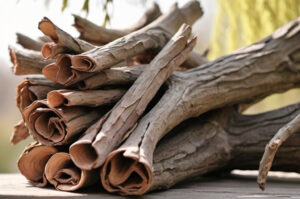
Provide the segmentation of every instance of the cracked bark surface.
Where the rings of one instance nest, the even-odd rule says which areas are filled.
[[[203,13],[198,2],[192,1],[178,9],[177,5],[173,6],[169,12],[163,15],[153,22],[145,27],[135,32],[133,32],[110,43],[99,48],[95,48],[84,53],[72,57],[72,67],[77,70],[91,72],[99,71],[111,67],[116,64],[117,64],[126,59],[144,52],[149,49],[161,49],[168,42],[172,35],[176,33],[176,32],[183,23],[190,25],[194,23]]]
[[[116,151],[110,154],[102,170],[102,182],[108,191],[120,192],[124,194],[139,194],[146,190],[139,192],[143,182],[137,185],[132,188],[130,183],[135,181],[131,181],[130,176],[125,172],[124,176],[120,175],[120,180],[111,184],[108,179],[106,169],[106,165],[112,165],[115,157],[125,163],[130,164],[124,166],[138,173],[140,179],[145,179],[145,176],[150,176],[149,169],[152,165],[153,152],[158,141],[168,132],[181,122],[189,118],[198,116],[210,110],[226,106],[253,100],[265,95],[295,87],[299,85],[300,77],[299,73],[300,61],[300,18],[297,19],[278,29],[270,36],[261,41],[247,47],[242,48],[229,55],[220,58],[214,61],[184,72],[176,72],[170,79],[169,84],[169,88],[157,104],[142,118],[137,126],[122,146]],[[136,166],[136,160],[143,169],[134,169]],[[127,183],[129,187],[129,192],[125,192]],[[126,182],[127,177],[130,181]],[[121,186],[123,182],[125,187]]]

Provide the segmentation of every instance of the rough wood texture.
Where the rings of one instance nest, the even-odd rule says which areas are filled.
[[[80,37],[79,38],[93,43],[100,44],[105,44],[110,42],[131,32],[138,30],[147,25],[153,21],[161,15],[161,12],[159,6],[155,3],[152,4],[152,5],[138,21],[130,27],[123,30],[107,29],[97,25],[89,21],[88,20],[76,15],[72,15],[74,16],[74,26],[78,31],[80,33]]]
[[[160,142],[155,150],[153,164],[153,182],[151,190],[162,189],[166,189],[181,181],[190,179],[193,177],[201,175],[217,170],[231,170],[236,169],[249,170],[258,169],[259,160],[265,149],[265,146],[279,129],[300,113],[300,104],[295,104],[277,110],[255,115],[242,115],[232,108],[225,108],[221,110],[217,110],[186,121],[181,124],[171,131],[169,136],[164,139]],[[294,153],[299,149],[300,133],[294,135],[284,143],[277,153],[277,157],[273,164],[272,170],[299,172],[299,153]]]
[[[50,59],[48,60],[44,59],[41,53],[41,52],[25,49],[18,49],[11,46],[9,46],[9,51],[10,59],[13,65],[12,70],[15,75],[23,75],[38,74],[42,74],[42,70],[45,66],[54,62],[55,61]]]
[[[51,21],[48,18],[44,17],[39,23],[38,27],[44,34],[52,39],[54,43],[45,43],[42,48],[42,53],[43,57],[48,58],[53,58],[60,54],[69,52],[78,53],[84,52],[90,50],[94,48],[94,46],[80,39],[74,38],[69,34],[64,31],[58,27]]]
[[[201,198],[210,199],[215,199],[224,198],[228,199],[237,198],[270,198],[293,199],[297,198],[300,194],[299,187],[300,182],[299,177],[280,178],[276,176],[272,176],[269,181],[270,189],[263,193],[257,191],[255,180],[255,176],[248,175],[248,176],[235,175],[221,178],[213,177],[201,177],[188,182],[182,183],[167,191],[162,191],[149,193],[142,198],[151,199],[175,199],[180,198],[197,199]],[[74,192],[68,192],[58,191],[52,188],[43,189],[32,186],[28,183],[24,177],[19,174],[0,174],[0,197],[11,199],[30,199],[34,198],[53,199],[63,199],[67,198],[86,199],[97,199],[101,198],[110,199],[121,199],[125,197],[109,194],[102,190],[99,190],[99,186]]]
[[[21,33],[16,33],[17,40],[16,42],[22,46],[24,48],[31,50],[39,51],[41,50],[44,43],[44,42],[36,40],[33,39]]]
[[[116,102],[124,95],[125,91],[124,89],[120,89],[100,90],[89,90],[83,91],[69,90],[64,89],[60,90],[55,90],[48,93],[47,97],[48,103],[50,107],[69,106],[82,106],[95,107],[104,105],[113,104]]]
[[[282,143],[286,141],[289,137],[300,130],[300,115],[297,115],[294,119],[280,129],[279,130],[266,146],[265,151],[259,165],[259,174],[257,180],[259,186],[263,191],[265,188],[268,173],[272,165],[275,155],[279,148]]]
[[[200,17],[201,17],[203,13],[200,7],[199,2],[195,1],[191,1],[181,8],[178,8],[176,4],[169,12],[163,15],[153,22],[147,26],[135,32],[133,32],[106,45],[100,48],[96,48],[81,54],[72,57],[72,67],[77,70],[81,71],[85,71],[92,72],[99,71],[111,67],[116,64],[133,56],[144,52],[149,49],[160,49],[168,42],[172,35],[176,33],[180,26],[184,23],[191,25]]]

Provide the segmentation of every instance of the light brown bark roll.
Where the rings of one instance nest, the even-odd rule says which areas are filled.
[[[88,90],[84,91],[68,90],[62,89],[64,90],[55,90],[48,93],[47,98],[49,106],[55,108],[53,107],[66,106],[83,106],[94,107],[112,104],[116,102],[124,95],[125,91],[124,89],[120,89],[100,90]]]
[[[172,35],[176,33],[180,26],[184,23],[191,25],[203,14],[199,2],[195,1],[191,1],[181,8],[177,8],[175,5],[167,14],[163,15],[139,31],[133,32],[106,45],[99,48],[95,48],[82,54],[76,55],[72,57],[72,65],[74,69],[81,71],[86,71],[91,72],[100,71],[104,69],[109,68],[118,63],[126,59],[144,52],[150,49],[161,49],[168,42]]]
[[[41,74],[42,74],[42,69],[47,65],[54,62],[54,60],[48,60],[44,59],[41,53],[41,52],[25,49],[18,49],[11,46],[9,46],[9,51],[10,59],[13,65],[12,68],[14,74],[17,75]]]
[[[69,34],[58,27],[50,20],[48,18],[44,17],[39,23],[39,28],[44,34],[52,39],[54,43],[47,43],[44,45],[42,49],[42,53],[45,58],[51,58],[55,57],[59,54],[69,52],[74,52],[79,53],[87,51],[94,48],[94,46],[82,40],[75,38],[74,38]]]
[[[18,85],[17,90],[16,104],[20,111],[22,113],[24,109],[34,102],[35,100],[39,100],[46,99],[48,92],[62,88],[61,86],[44,78],[26,78]]]
[[[14,145],[25,139],[29,136],[29,132],[27,127],[25,125],[24,121],[22,120],[20,121],[15,125],[14,124],[13,131],[13,132],[10,139],[10,143],[13,145]]]
[[[45,176],[44,173],[45,166],[49,158],[54,154],[58,152],[59,151],[55,148],[50,146],[45,146],[36,142],[27,146],[24,151],[20,157],[18,161],[18,167],[20,171],[29,181],[31,183],[36,186],[41,187],[43,187],[47,185],[47,181]]]
[[[154,96],[160,87],[168,78],[172,73],[187,57],[195,45],[196,40],[192,38],[191,42],[187,42],[191,33],[191,28],[184,24],[173,37],[170,41],[156,57],[139,77],[118,103],[114,107],[103,124],[97,127],[93,126],[86,132],[92,132],[91,135],[95,132],[99,132],[96,137],[90,137],[87,142],[85,136],[70,146],[70,154],[75,164],[82,169],[90,169],[99,167],[103,164],[107,156],[113,149],[119,145],[125,136],[128,136],[127,132],[131,130],[139,118],[145,110],[148,104]],[[93,150],[94,156],[87,156],[83,157],[79,154],[89,153]],[[85,157],[87,161],[82,161]]]
[[[106,108],[92,110],[86,107],[72,107],[50,108],[46,100],[38,100],[34,102],[23,111],[24,120],[33,138],[39,142],[46,145],[65,145],[70,143],[80,136],[82,132],[97,120],[102,115],[106,112]]]
[[[24,48],[31,50],[40,51],[44,43],[44,42],[36,40],[33,39],[21,33],[16,33],[17,39],[17,43],[21,45]]]
[[[87,186],[94,184],[99,180],[99,175],[98,177],[99,170],[95,170],[89,171],[82,170],[75,166],[71,159],[69,153],[60,152],[53,155],[48,161],[45,167],[45,175],[47,179],[57,190],[66,191],[74,191]]]

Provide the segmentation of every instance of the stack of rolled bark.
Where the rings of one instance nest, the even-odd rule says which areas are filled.
[[[190,54],[196,43],[196,38],[191,36],[191,25],[203,14],[198,2],[193,1],[179,8],[175,4],[168,13],[161,15],[159,7],[155,4],[148,10],[138,22],[131,27],[123,30],[104,29],[76,15],[74,27],[80,32],[80,37],[76,39],[58,27],[46,17],[39,22],[38,27],[45,35],[37,41],[29,38],[21,34],[17,34],[18,43],[26,49],[9,48],[14,75],[38,75],[34,77],[27,77],[18,85],[16,103],[24,119],[15,126],[15,130],[11,140],[14,144],[31,135],[36,142],[27,147],[18,162],[19,169],[24,176],[36,186],[46,186],[49,181],[57,190],[72,191],[101,181],[106,191],[129,195],[141,195],[150,189],[153,183],[152,164],[152,158],[155,147],[159,139],[151,135],[142,134],[136,128],[142,117],[153,107],[164,91],[163,85],[175,70],[182,70],[203,64],[206,59],[194,52]]]
[[[168,188],[179,182],[195,176],[217,170],[248,169],[257,169],[266,144],[280,128],[284,124],[288,123],[271,142],[260,166],[261,172],[258,182],[264,188],[267,173],[271,167],[274,156],[280,144],[291,134],[300,129],[300,125],[299,104],[290,106],[267,113],[249,116],[241,115],[241,111],[272,93],[281,92],[300,85],[299,65],[300,61],[300,17],[276,30],[273,34],[258,42],[208,63],[202,56],[192,51],[197,39],[191,35],[191,25],[203,14],[198,1],[191,1],[179,9],[176,4],[166,13],[161,15],[159,8],[155,3],[135,25],[123,30],[107,29],[98,26],[76,15],[74,27],[80,32],[80,38],[74,38],[45,17],[38,26],[45,36],[36,41],[18,33],[18,41],[25,49],[9,48],[14,74],[19,75],[34,75],[23,80],[17,88],[17,105],[24,119],[15,126],[11,143],[15,143],[31,135],[36,142],[27,147],[17,163],[21,172],[35,186],[46,186],[49,181],[57,190],[72,191],[100,182],[107,191],[127,195],[140,195],[150,190]],[[272,168],[283,171],[299,171],[300,156],[292,151],[300,150],[296,142],[287,142],[278,153],[279,160],[275,161]],[[299,135],[293,139],[300,140]]]

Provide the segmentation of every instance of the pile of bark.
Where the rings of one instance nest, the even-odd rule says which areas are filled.
[[[198,1],[192,1],[181,7],[175,5],[166,13],[162,14],[156,4],[149,8],[140,20],[130,27],[122,30],[108,29],[98,26],[83,18],[74,15],[74,26],[80,33],[79,38],[75,38],[57,26],[47,18],[41,20],[37,26],[45,36],[35,40],[17,33],[18,43],[25,48],[20,49],[9,47],[14,75],[29,75],[18,85],[16,102],[23,119],[15,126],[11,142],[15,144],[31,135],[36,142],[29,145],[20,157],[18,163],[19,171],[33,184],[42,188],[49,183],[59,190],[72,191],[98,183],[107,191],[127,195],[141,195],[151,190],[168,188],[179,182],[195,176],[218,170],[247,169],[257,169],[259,160],[264,151],[264,147],[280,128],[296,116],[295,120],[288,124],[296,128],[288,128],[288,133],[298,131],[296,115],[300,112],[298,104],[263,114],[247,116],[240,113],[252,104],[275,92],[281,92],[298,86],[300,82],[300,17],[277,30],[270,36],[261,41],[213,61],[209,62],[201,55],[193,51],[197,39],[192,34],[191,26],[203,13]],[[300,156],[292,152],[300,148],[293,142],[288,140],[278,153],[278,159],[273,164],[273,169],[284,171],[298,171]],[[270,168],[275,153],[280,144],[288,137],[285,130],[281,128],[280,136],[273,139],[272,144],[277,143],[276,147],[270,145],[261,166],[260,185],[264,185],[267,173]],[[294,139],[300,139],[299,135],[294,135]]]

